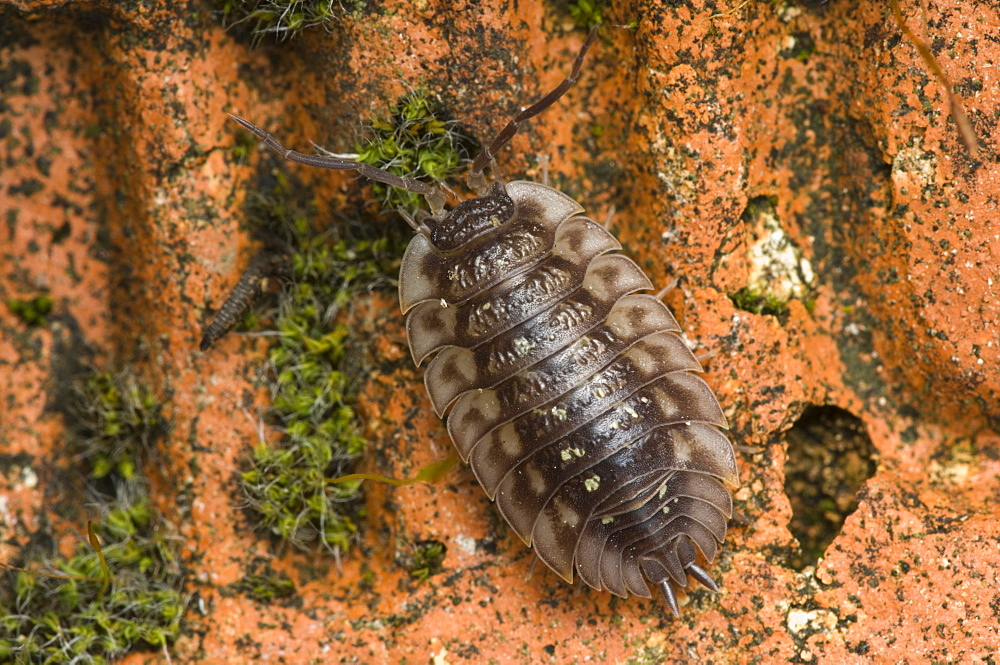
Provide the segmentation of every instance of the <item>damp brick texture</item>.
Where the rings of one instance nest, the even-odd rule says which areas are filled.
[[[679,281],[666,297],[729,421],[741,479],[727,541],[710,571],[721,589],[680,595],[682,618],[674,619],[660,600],[621,599],[564,581],[541,565],[502,520],[465,465],[435,484],[396,489],[367,486],[357,545],[340,557],[296,551],[255,530],[237,485],[242,462],[259,439],[270,393],[261,378],[269,338],[229,334],[201,353],[202,328],[260,247],[242,220],[264,152],[246,144],[225,112],[248,116],[296,148],[351,152],[366,121],[418,86],[433,91],[462,129],[482,140],[563,78],[586,34],[563,3],[499,0],[466,3],[390,1],[350,3],[328,23],[282,40],[266,34],[258,46],[220,26],[207,3],[0,1],[0,558],[14,562],[24,546],[48,536],[70,552],[85,531],[85,506],[68,520],[57,513],[64,424],[53,401],[65,372],[84,357],[129,364],[161,393],[170,430],[147,474],[155,504],[179,526],[190,602],[181,638],[168,647],[173,663],[341,660],[345,662],[995,662],[1000,659],[1000,160],[999,9],[993,0],[899,1],[903,17],[946,73],[979,141],[978,158],[960,141],[945,90],[897,24],[888,1],[666,2],[609,0],[601,5],[605,25],[576,86],[554,110],[533,119],[497,158],[505,178],[549,181],[604,221],[657,288]],[[450,453],[447,429],[435,415],[407,349],[403,316],[387,282],[342,308],[337,322],[367,340],[354,355],[364,381],[356,405],[368,444],[363,469],[400,478]],[[837,408],[856,433],[871,441],[849,449],[859,480],[827,483],[846,515],[821,552],[802,553],[787,466],[807,409]],[[352,174],[299,169],[321,227],[363,217],[373,224],[395,225],[391,215],[375,216],[371,190]],[[774,297],[758,274],[791,275],[802,285]],[[51,297],[44,321],[26,321],[15,304]],[[413,563],[419,543],[440,542],[432,562]],[[836,438],[809,421],[808,444]],[[167,662],[159,652],[132,654],[126,662]]]

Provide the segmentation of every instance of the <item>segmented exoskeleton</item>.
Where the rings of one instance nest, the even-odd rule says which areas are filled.
[[[727,423],[713,392],[695,373],[703,368],[681,340],[677,322],[660,299],[636,293],[653,287],[636,263],[616,252],[622,246],[600,225],[581,215],[582,206],[548,185],[485,178],[494,154],[513,137],[521,123],[549,107],[574,84],[593,37],[591,32],[567,77],[556,89],[511,120],[472,163],[467,182],[479,195],[446,212],[444,190],[347,159],[308,155],[285,149],[275,138],[244,119],[232,118],[288,160],[324,168],[355,170],[368,178],[426,196],[431,213],[408,221],[418,234],[407,248],[400,271],[399,292],[411,351],[418,364],[431,357],[424,380],[434,410],[444,418],[455,445],[514,531],[559,575],[571,582],[575,570],[588,585],[620,595],[650,596],[647,581],[659,586],[673,613],[679,614],[675,590],[689,587],[689,577],[716,591],[716,585],[701,566],[699,556],[710,564],[724,538],[733,503],[725,485],[738,485],[734,449],[723,431]]]
[[[206,350],[217,340],[234,328],[248,311],[263,298],[268,288],[270,280],[274,278],[281,280],[289,278],[291,274],[290,254],[284,247],[268,246],[255,255],[235,286],[209,325],[205,329],[199,346],[202,351]]]

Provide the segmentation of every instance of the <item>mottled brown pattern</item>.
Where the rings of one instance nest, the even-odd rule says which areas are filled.
[[[621,247],[609,234],[602,234],[598,242],[585,243],[577,237],[586,235],[594,222],[579,218],[567,225],[569,229],[557,238],[552,256],[544,263],[523,271],[468,300],[462,308],[443,307],[440,301],[428,301],[415,306],[407,320],[407,331],[413,356],[419,364],[432,352],[446,345],[470,346],[473,342],[480,343],[542,311],[548,302],[567,296],[574,288],[573,275],[581,269],[586,270],[591,260],[600,254]]]
[[[433,355],[424,377],[433,407],[440,416],[451,409],[448,426],[454,443],[514,531],[551,568],[569,582],[576,571],[588,585],[620,595],[650,596],[647,581],[659,586],[672,610],[677,613],[676,590],[689,587],[689,576],[714,590],[715,586],[699,563],[712,562],[725,536],[733,502],[725,485],[738,484],[733,446],[720,430],[728,425],[711,390],[695,373],[702,368],[678,336],[679,328],[666,307],[652,296],[630,295],[653,286],[634,262],[614,251],[621,247],[600,225],[576,215],[580,208],[549,186],[515,181],[505,187],[517,206],[513,216],[498,226],[475,221],[477,232],[465,247],[443,237],[441,250],[431,241],[412,244],[401,266],[400,290],[411,351],[417,362]],[[411,289],[407,275],[419,276],[422,284]],[[496,258],[517,256],[499,264]]]

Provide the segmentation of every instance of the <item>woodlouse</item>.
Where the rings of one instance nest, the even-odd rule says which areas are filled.
[[[592,31],[562,84],[511,120],[473,161],[467,183],[479,195],[445,211],[446,193],[437,187],[350,160],[305,154],[284,148],[274,137],[240,117],[231,117],[288,160],[322,168],[353,170],[368,178],[426,196],[430,213],[408,221],[417,233],[405,253],[400,270],[399,296],[412,355],[418,364],[433,356],[425,372],[425,385],[435,412],[444,418],[454,444],[512,528],[553,571],[572,583],[574,569],[589,586],[619,595],[651,596],[645,580],[659,586],[674,615],[679,613],[675,590],[689,587],[689,576],[711,590],[718,588],[699,563],[699,554],[710,564],[724,539],[733,501],[726,485],[738,485],[734,449],[723,431],[728,425],[713,392],[695,373],[703,368],[680,338],[678,323],[659,298],[635,292],[654,288],[638,265],[616,251],[622,247],[606,229],[583,216],[580,204],[546,184],[485,178],[486,166],[496,173],[492,156],[514,136],[520,124],[551,106],[573,85],[596,33]]]

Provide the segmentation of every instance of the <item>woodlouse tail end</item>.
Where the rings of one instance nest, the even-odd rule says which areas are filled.
[[[714,593],[718,593],[719,589],[714,581],[704,569],[695,564],[689,564],[686,568],[686,572],[703,586]]]
[[[660,583],[661,591],[674,617],[679,619],[681,617],[677,597],[672,585],[669,581],[665,580]]]

